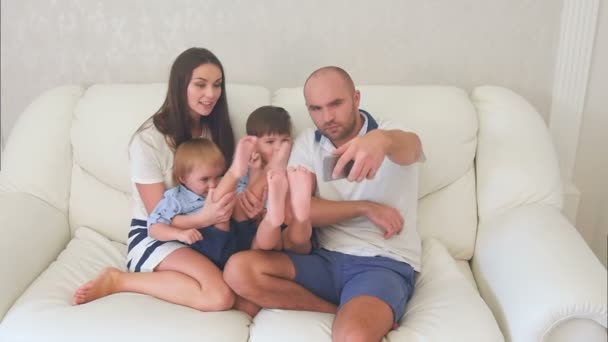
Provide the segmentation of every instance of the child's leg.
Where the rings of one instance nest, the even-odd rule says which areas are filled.
[[[217,186],[212,193],[211,200],[214,201],[218,200],[226,194],[230,192],[234,192],[240,178],[246,175],[248,167],[248,162],[251,155],[255,149],[255,145],[256,137],[246,136],[239,141],[235,152],[233,161],[229,168]],[[229,230],[229,222],[215,223],[216,227],[225,231]]]
[[[266,174],[273,169],[284,169],[287,165],[291,149],[291,143],[287,142],[283,142],[280,146],[278,150],[273,153],[271,160],[269,160],[267,164],[262,167],[261,163],[261,159],[257,159],[257,162],[253,162],[249,165],[250,179],[247,189],[249,193],[244,192],[239,196],[246,196],[250,194],[256,198],[256,202],[261,199],[262,204],[266,201],[265,194],[267,190]],[[243,202],[239,201],[236,206],[234,211],[233,218],[237,221],[243,221],[249,219],[258,219],[247,214],[246,211],[257,212],[260,208],[250,208],[247,210],[242,207],[248,205],[248,201],[246,198]],[[258,154],[257,158],[261,158]]]
[[[288,183],[284,169],[274,169],[267,172],[268,192],[268,208],[266,214],[260,223],[251,248],[269,250],[275,249],[279,251],[282,247],[281,242],[281,226],[284,221],[285,205]]]
[[[309,253],[311,249],[311,244],[312,226],[310,220],[310,206],[313,187],[313,176],[309,171],[302,167],[295,168],[291,167],[287,169],[287,176],[289,184],[290,193],[291,209],[293,218],[283,233],[283,245],[284,249],[299,253]]]
[[[267,187],[266,172],[262,169],[257,169],[250,166],[249,171],[249,181],[244,191],[240,193],[236,204],[234,210],[232,217],[235,221],[240,222],[252,219],[258,219],[258,217],[252,216],[254,212],[260,212],[267,198]],[[253,204],[256,206],[251,206]]]
[[[230,231],[226,231],[214,226],[208,226],[210,227],[200,228],[199,231],[203,236],[204,238],[190,245],[191,248],[205,256],[217,266],[218,268],[223,269],[228,258],[232,254],[236,248],[236,243],[234,233],[231,226]]]
[[[190,248],[180,248],[172,253],[156,267],[154,272],[137,273],[123,272],[115,268],[107,268],[93,280],[84,284],[77,289],[73,297],[73,304],[82,304],[112,294],[122,292],[132,292],[146,294],[172,303],[186,306],[203,311],[216,311],[227,310],[234,306],[235,295],[223,280],[222,273],[209,259]]]

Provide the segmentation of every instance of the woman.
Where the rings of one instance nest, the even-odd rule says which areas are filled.
[[[118,292],[133,292],[147,294],[172,303],[183,305],[203,311],[214,311],[230,309],[235,304],[235,295],[223,280],[221,271],[205,256],[177,241],[150,243],[146,227],[146,218],[161,199],[165,190],[173,185],[171,180],[174,151],[179,144],[195,137],[208,137],[218,145],[228,164],[232,161],[235,143],[227,106],[224,72],[221,63],[213,53],[204,48],[190,48],[179,55],[171,68],[166,98],[160,109],[136,131],[132,139],[129,148],[134,211],[129,234],[127,266],[130,272],[124,272],[115,268],[106,268],[95,279],[84,284],[77,289],[73,297],[73,305],[82,304]],[[208,200],[202,210],[192,215],[175,217],[171,225],[186,229],[205,227],[220,222],[228,221],[235,203],[235,193],[230,193],[215,201]]]

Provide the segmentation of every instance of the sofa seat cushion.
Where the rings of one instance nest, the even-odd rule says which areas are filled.
[[[398,329],[390,332],[384,340],[389,341],[478,341],[483,342],[504,341],[503,336],[490,310],[480,296],[476,288],[465,275],[443,245],[435,239],[423,240],[422,272],[418,274],[414,294]],[[256,316],[251,327],[251,342],[294,341],[331,341],[331,329],[334,316],[330,314],[283,310],[272,310],[264,309]]]
[[[56,261],[52,263],[26,291],[7,314],[0,327],[0,340],[9,339],[19,341],[160,341],[248,341],[250,318],[245,314],[235,311],[205,313],[182,306],[171,304],[149,296],[129,293],[116,294],[85,304],[77,306],[71,306],[71,298],[74,291],[80,284],[93,277],[106,266],[113,266],[125,270],[126,247],[122,244],[112,242],[93,230],[86,228],[78,228],[74,237]]]

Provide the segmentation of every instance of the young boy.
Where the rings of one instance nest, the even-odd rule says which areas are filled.
[[[229,222],[218,222],[211,226],[197,229],[181,229],[170,224],[175,215],[194,213],[202,208],[207,198],[218,199],[227,193],[235,191],[239,179],[247,173],[248,161],[254,149],[257,138],[248,136],[240,140],[237,146],[233,162],[222,178],[225,167],[225,161],[223,155],[219,149],[211,140],[203,138],[192,139],[179,145],[175,154],[173,172],[174,183],[180,185],[166,191],[162,199],[149,216],[147,223],[149,236],[159,241],[178,240],[190,246],[205,255],[220,268],[224,266],[229,256],[240,250],[249,249],[255,233],[255,223],[251,221],[234,222],[235,229],[231,229]]]
[[[270,106],[263,106],[252,112],[248,118],[246,125],[246,134],[257,137],[255,152],[251,157],[247,188],[260,199],[266,186],[268,190],[267,209],[260,222],[253,243],[253,248],[269,250],[279,250],[283,249],[305,254],[310,253],[312,228],[309,217],[311,196],[314,188],[314,179],[313,174],[303,168],[289,168],[285,170],[291,149],[292,135],[292,126],[290,117],[286,110],[280,107]],[[242,203],[235,208],[235,215],[242,215]]]

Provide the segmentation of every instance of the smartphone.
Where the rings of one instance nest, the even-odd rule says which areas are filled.
[[[327,182],[347,178],[354,164],[354,160],[351,160],[345,164],[342,172],[335,178],[332,177],[332,174],[338,161],[338,159],[342,156],[338,155],[331,155],[323,158],[323,181]]]

